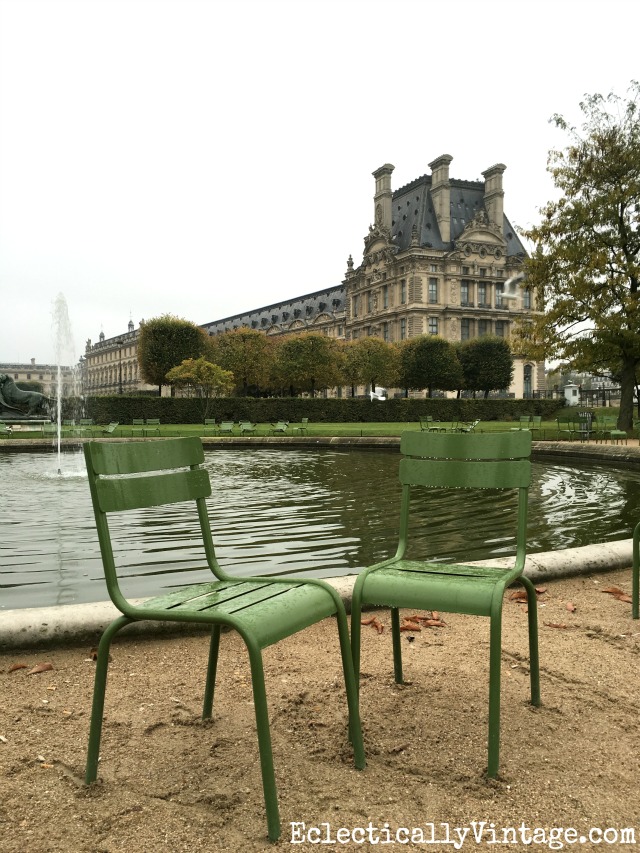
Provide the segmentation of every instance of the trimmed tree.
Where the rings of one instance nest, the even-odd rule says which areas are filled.
[[[202,412],[203,420],[207,417],[211,398],[218,396],[228,396],[234,388],[235,381],[232,373],[208,361],[203,357],[196,359],[186,359],[180,364],[170,370],[166,376],[167,381],[173,386],[185,388],[191,393],[202,400]]]
[[[148,383],[157,385],[161,394],[161,386],[166,383],[167,372],[187,359],[196,359],[205,354],[208,344],[208,336],[204,330],[192,322],[167,314],[141,323],[138,341],[138,361],[142,378]]]
[[[513,378],[514,364],[513,358],[509,344],[504,338],[487,336],[465,341],[457,346],[457,355],[462,368],[464,387],[474,392],[483,392],[486,399],[490,391],[508,389]]]
[[[433,390],[457,390],[463,384],[462,369],[455,348],[450,342],[438,336],[422,335],[405,341],[400,344],[399,375],[402,387],[417,390],[427,389],[428,397],[432,396]]]
[[[211,360],[225,369],[232,372],[243,395],[247,395],[252,387],[258,390],[264,390],[269,386],[274,356],[273,340],[260,331],[245,327],[209,338],[209,353]]]
[[[350,371],[351,375],[356,377],[356,384],[370,385],[373,392],[377,384],[390,385],[394,383],[397,375],[397,363],[396,350],[380,338],[374,337],[359,338],[351,344],[348,357],[351,363]]]
[[[631,429],[633,414],[633,395],[640,358],[639,284],[640,276],[640,84],[632,82],[626,102],[615,94],[586,96],[580,107],[585,119],[580,133],[558,114],[551,120],[570,137],[566,149],[550,151],[548,169],[561,196],[541,209],[542,223],[522,233],[537,247],[525,264],[528,285],[535,289],[538,307],[543,311],[518,329],[518,351],[531,356],[566,360],[574,368],[596,372],[609,371],[621,381],[621,399],[618,429]]]
[[[336,342],[327,336],[314,333],[302,333],[281,338],[277,350],[277,360],[275,372],[282,386],[290,388],[292,394],[301,391],[309,391],[315,397],[315,391],[338,385],[340,381],[340,355]]]

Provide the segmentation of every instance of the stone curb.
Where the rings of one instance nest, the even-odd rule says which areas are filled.
[[[105,627],[120,614],[112,603],[108,601],[84,604],[0,611],[0,651],[84,642],[95,645]],[[560,578],[626,568],[632,565],[632,539],[529,555],[524,573],[536,584]],[[169,623],[139,622],[127,627],[124,632],[150,636],[168,634],[201,632],[210,628]],[[349,612],[352,593],[356,575],[325,579],[338,590]],[[513,557],[486,561],[477,561],[476,565],[489,565],[507,568],[513,566]]]

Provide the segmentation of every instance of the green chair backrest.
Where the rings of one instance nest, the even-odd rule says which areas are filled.
[[[80,425],[83,426],[89,426],[93,425],[93,419],[91,418],[84,418],[80,419]]]
[[[133,426],[144,426],[145,422],[144,418],[134,418],[132,422]]]
[[[88,442],[83,446],[93,506],[108,592],[118,609],[128,606],[120,588],[107,517],[110,513],[118,513],[185,501],[195,501],[208,563],[213,572],[218,568],[215,556],[205,500],[211,493],[208,471],[199,467],[204,460],[202,444],[198,436],[143,443]],[[222,571],[218,577],[226,577]]]
[[[204,425],[207,426],[215,426],[216,424],[216,420],[214,419],[205,419],[204,421]]]
[[[511,432],[488,434],[460,433],[406,432],[401,435],[401,459],[399,473],[402,490],[399,553],[405,553],[409,526],[410,498],[413,487],[472,489],[507,489],[518,490],[518,499],[516,569],[523,570],[526,553],[526,530],[528,490],[531,479],[531,431],[517,430]]]
[[[542,422],[542,416],[538,415],[533,415],[532,417],[531,415],[532,423],[533,425],[539,428]]]
[[[303,426],[304,426],[308,425],[309,421],[309,419],[308,417],[304,417],[300,419]]]

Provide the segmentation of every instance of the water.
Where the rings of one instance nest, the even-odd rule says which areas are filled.
[[[397,535],[399,488],[397,482],[398,452],[257,449],[214,451],[205,455],[214,491],[208,503],[218,559],[235,576],[299,573],[324,577],[349,574],[394,552]],[[60,475],[55,453],[0,453],[0,473],[3,534],[0,543],[0,609],[100,601],[107,598],[82,454],[63,454]],[[603,465],[587,466],[534,463],[534,484],[530,493],[529,553],[629,538],[640,513],[640,474]],[[152,522],[152,510],[130,513],[111,522],[113,538],[126,549],[121,568],[126,594],[137,597],[154,594],[160,589],[210,578],[200,551],[194,543],[198,525],[189,508],[181,504],[165,509],[160,523]],[[514,554],[511,514],[514,497],[508,494],[437,491],[418,501],[415,509],[422,526],[433,525],[430,538],[420,529],[414,535],[412,557],[481,559]]]

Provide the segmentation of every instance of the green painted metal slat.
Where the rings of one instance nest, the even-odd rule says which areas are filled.
[[[471,434],[404,432],[401,437],[401,453],[405,456],[411,456],[453,459],[521,459],[530,457],[531,447],[531,432],[519,430],[515,432],[499,433]]]
[[[134,442],[127,443],[117,442],[98,442],[85,445],[85,453],[90,454],[92,470],[97,474],[110,475],[157,471],[201,464],[204,460],[204,454],[201,443],[197,437],[167,439],[161,443],[148,442],[144,443]]]
[[[399,468],[400,483],[430,487],[475,488],[487,489],[498,488],[528,488],[531,480],[531,466],[528,460],[477,461],[436,459],[420,459],[414,458],[402,458]]]
[[[157,475],[123,478],[104,479],[100,478],[96,481],[96,489],[100,510],[105,513],[129,510],[174,503],[208,497],[212,493],[207,472],[203,469],[196,469]]]

